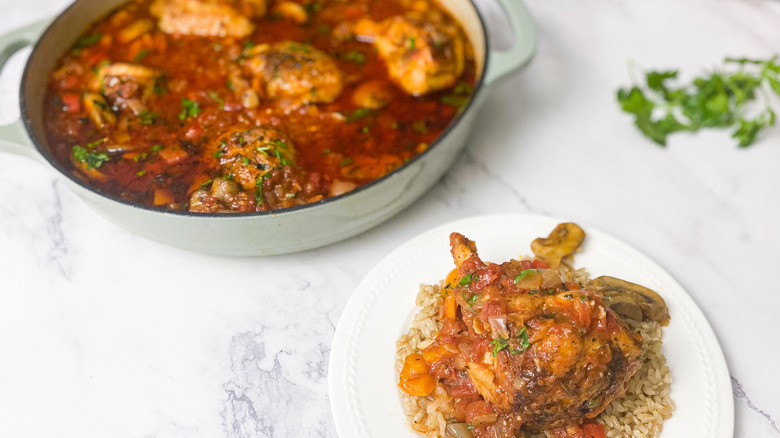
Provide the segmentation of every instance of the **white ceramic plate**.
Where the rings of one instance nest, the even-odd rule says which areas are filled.
[[[397,389],[397,376],[395,370],[395,341],[408,330],[412,317],[417,311],[414,302],[420,283],[432,284],[441,280],[454,267],[449,251],[449,234],[456,230],[476,242],[481,258],[486,261],[500,262],[529,253],[532,239],[547,235],[560,221],[552,218],[524,215],[499,215],[468,218],[438,227],[422,234],[399,247],[379,263],[362,281],[348,303],[337,327],[330,356],[329,385],[333,417],[340,438],[417,438],[406,423]],[[670,311],[671,322],[664,330],[663,348],[673,377],[671,397],[677,405],[673,417],[665,422],[662,438],[687,438],[692,437],[733,438],[734,409],[729,375],[722,352],[712,330],[701,311],[676,281],[654,262],[624,243],[598,230],[585,228],[588,238],[575,259],[575,267],[586,267],[592,276],[609,275],[647,286],[664,296]]]

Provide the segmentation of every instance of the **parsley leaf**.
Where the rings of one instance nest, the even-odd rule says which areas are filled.
[[[524,325],[518,333],[517,337],[519,344],[520,349],[515,353],[512,354],[517,354],[521,353],[525,351],[530,347],[530,343],[528,337],[527,331]]]
[[[490,342],[491,345],[493,345],[493,351],[492,353],[494,357],[496,357],[500,351],[501,351],[509,346],[509,342],[507,339],[499,338]]]
[[[516,284],[520,282],[523,278],[532,273],[538,272],[534,269],[528,269],[520,272],[520,274],[515,277],[514,282]]]
[[[201,113],[202,111],[199,106],[198,102],[185,98],[181,99],[182,110],[178,116],[179,120],[183,121],[191,117],[195,117]]]
[[[144,110],[139,113],[138,118],[139,123],[143,125],[151,125],[155,123],[155,119],[159,117],[160,113],[155,112],[151,112]]]
[[[479,278],[478,276],[474,276],[471,274],[467,274],[461,278],[458,283],[458,286],[464,286],[469,284],[473,281],[477,281]]]
[[[374,111],[364,108],[359,108],[346,116],[346,123],[352,123],[358,120],[365,118],[374,114]]]
[[[94,34],[84,35],[78,38],[78,39],[74,45],[72,52],[73,56],[79,56],[84,48],[93,46],[99,42],[103,35],[100,33],[96,33]]]
[[[73,160],[79,163],[86,163],[88,169],[96,169],[101,167],[104,163],[109,161],[110,159],[107,153],[98,151],[93,151],[81,146],[77,145],[72,147],[72,156]]]
[[[345,61],[352,62],[359,65],[362,65],[366,63],[366,58],[365,54],[358,50],[352,50],[344,54],[343,58]]]
[[[780,96],[780,62],[777,57],[767,60],[738,59],[726,58],[724,67],[696,78],[689,83],[678,87],[670,85],[671,81],[678,79],[678,70],[645,72],[645,85],[619,89],[617,99],[623,111],[634,116],[634,124],[644,135],[660,145],[666,145],[668,135],[682,131],[697,131],[704,128],[735,128],[732,137],[738,140],[739,147],[746,147],[755,143],[761,130],[775,124],[775,114],[766,97],[771,91]],[[764,96],[765,108],[754,119],[746,118],[745,113],[757,113],[751,108],[760,95]]]

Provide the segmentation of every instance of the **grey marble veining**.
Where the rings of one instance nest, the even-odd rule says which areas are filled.
[[[399,244],[432,227],[460,217],[486,213],[528,212],[557,216],[599,228],[631,244],[666,268],[684,287],[706,314],[723,348],[731,372],[736,411],[736,438],[780,437],[780,374],[774,371],[780,358],[774,300],[780,244],[780,171],[780,127],[767,132],[755,146],[739,151],[726,131],[673,136],[667,148],[658,148],[639,135],[614,101],[615,89],[632,83],[631,64],[648,68],[680,68],[686,77],[705,71],[727,56],[767,57],[780,53],[780,2],[767,0],[527,0],[540,32],[539,52],[527,70],[494,88],[464,153],[446,175],[414,205],[391,220],[347,241],[305,253],[259,259],[222,259],[162,247],[111,225],[78,200],[50,170],[23,158],[0,154],[0,417],[0,437],[336,437],[328,399],[328,356],[337,321],[353,290],[370,268]],[[68,0],[0,0],[0,33],[59,12],[67,6]],[[0,76],[0,124],[14,119],[21,56]],[[494,20],[498,13],[489,0],[478,0]],[[492,31],[503,45],[508,41],[498,25]]]

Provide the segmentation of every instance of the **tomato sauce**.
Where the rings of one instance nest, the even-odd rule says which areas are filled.
[[[367,0],[358,2],[312,1],[293,1],[307,12],[307,20],[300,24],[274,11],[272,2],[266,15],[251,19],[255,29],[246,37],[176,35],[162,31],[150,10],[151,0],[136,0],[122,6],[87,30],[51,75],[45,104],[46,136],[54,157],[80,178],[102,191],[136,203],[177,210],[190,210],[190,198],[197,189],[208,189],[216,178],[229,179],[214,148],[215,139],[236,127],[271,127],[285,134],[297,152],[292,168],[300,177],[299,189],[285,194],[292,203],[271,205],[261,191],[278,189],[273,181],[258,181],[258,192],[237,211],[260,211],[319,200],[339,193],[331,187],[337,181],[350,190],[388,174],[428,148],[438,138],[469,100],[477,72],[467,40],[465,67],[459,80],[452,86],[415,97],[403,91],[388,74],[388,66],[373,44],[354,37],[351,26],[360,19],[379,21],[410,12],[404,0]],[[345,86],[334,101],[285,108],[283,101],[261,96],[258,103],[248,108],[231,79],[231,72],[239,71],[253,47],[285,41],[301,42],[327,54],[339,69]],[[112,111],[118,121],[97,127],[84,100],[100,67],[118,63],[147,67],[161,73],[145,98],[145,109],[135,113],[109,104],[110,108],[102,108],[110,122]],[[379,109],[360,108],[353,96],[358,87],[372,79],[387,85],[391,101]],[[138,35],[127,35],[140,22],[149,27]],[[115,90],[120,96],[138,91],[132,86]],[[458,26],[451,17],[439,11],[451,25]],[[243,75],[250,84],[253,77]],[[427,7],[440,8],[434,2]]]

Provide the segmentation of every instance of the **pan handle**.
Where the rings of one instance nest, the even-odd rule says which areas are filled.
[[[530,14],[521,0],[497,0],[505,11],[515,36],[515,40],[512,48],[506,51],[491,51],[486,73],[485,84],[491,84],[508,75],[517,71],[528,63],[536,52],[537,44],[537,37],[535,25]]]
[[[4,68],[7,62],[13,54],[27,46],[35,43],[50,23],[52,19],[45,19],[0,36],[0,72]],[[10,124],[4,126],[0,126],[0,152],[7,152],[34,158],[37,156],[21,120],[18,120]]]

